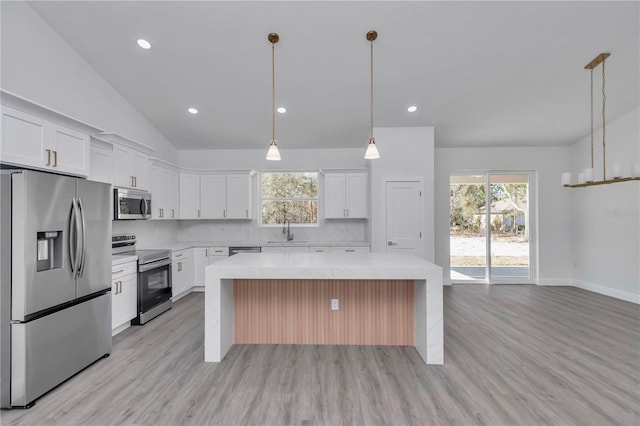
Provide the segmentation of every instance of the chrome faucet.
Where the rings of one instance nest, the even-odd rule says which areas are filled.
[[[282,233],[287,235],[287,241],[292,241],[294,237],[294,236],[290,231],[290,220],[286,219],[285,219],[283,224],[283,228]]]

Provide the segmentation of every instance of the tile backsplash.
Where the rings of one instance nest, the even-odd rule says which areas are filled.
[[[230,221],[204,221],[179,221],[177,231],[179,241],[233,241],[238,242],[285,241],[286,237],[282,231],[282,226],[272,227],[263,227],[257,226],[255,221],[246,222]],[[367,220],[331,220],[323,223],[316,227],[291,227],[291,232],[294,236],[294,241],[324,242],[335,241],[365,241],[367,233]]]
[[[173,220],[162,221],[156,220],[133,220],[129,221],[113,221],[113,234],[128,233],[135,233],[140,247],[153,247],[153,245],[174,242],[250,242],[285,241],[286,237],[282,232],[282,226],[272,227],[258,227],[255,220],[251,221],[190,220],[177,221]],[[294,241],[323,242],[361,242],[368,241],[368,220],[326,220],[316,227],[291,227],[291,231],[294,235]]]
[[[112,221],[112,234],[133,233],[137,236],[137,244],[141,247],[152,247],[156,244],[160,244],[178,241],[177,232],[177,221],[132,220]]]

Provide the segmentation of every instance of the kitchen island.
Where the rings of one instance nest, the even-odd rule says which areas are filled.
[[[208,266],[205,273],[205,349],[204,358],[206,362],[221,362],[233,343],[329,344],[369,344],[414,346],[427,364],[443,364],[443,317],[442,268],[413,255],[394,253],[356,253],[347,255],[335,253],[262,253],[257,254],[239,254]]]

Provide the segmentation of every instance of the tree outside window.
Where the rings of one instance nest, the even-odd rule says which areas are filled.
[[[282,224],[286,221],[297,224],[314,225],[318,223],[317,207],[318,201],[318,172],[261,172],[261,225],[268,225]]]

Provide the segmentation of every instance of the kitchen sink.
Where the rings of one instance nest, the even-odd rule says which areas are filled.
[[[285,244],[303,243],[307,243],[307,241],[296,240],[288,241],[282,240],[279,240],[275,241],[267,241],[267,244],[280,244],[287,243]]]

